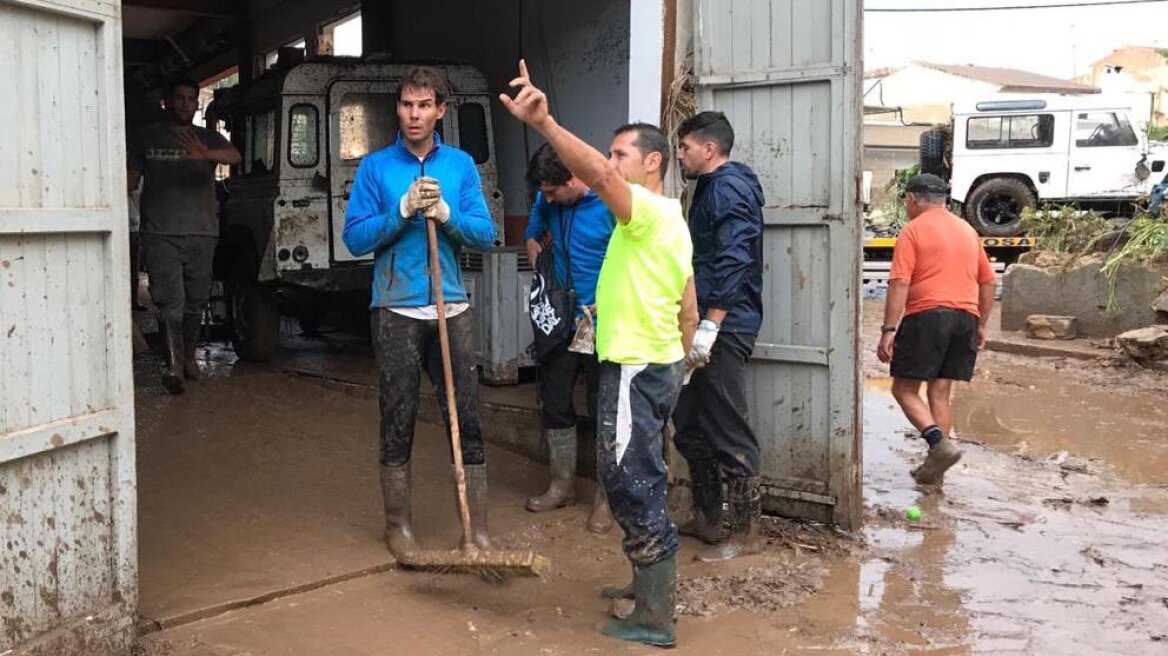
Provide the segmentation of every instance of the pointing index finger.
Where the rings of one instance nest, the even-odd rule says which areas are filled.
[[[520,77],[529,80],[529,75],[525,59],[520,59],[519,64],[519,69]]]

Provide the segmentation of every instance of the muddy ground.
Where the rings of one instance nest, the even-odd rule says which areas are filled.
[[[967,454],[940,491],[915,488],[906,472],[924,453],[887,393],[887,379],[865,341],[864,452],[865,529],[855,534],[789,520],[767,520],[768,552],[727,565],[702,565],[690,561],[699,544],[683,539],[678,603],[681,654],[966,654],[1168,654],[1168,549],[1161,535],[1168,512],[1168,421],[1163,402],[1168,375],[1102,364],[984,354],[978,379],[958,393],[956,424]],[[382,547],[375,461],[376,404],[366,396],[340,393],[284,373],[284,363],[248,367],[213,349],[214,377],[180,398],[166,398],[153,382],[155,364],[143,359],[138,368],[142,653],[151,655],[322,654],[511,654],[654,653],[651,649],[623,645],[595,633],[608,611],[597,595],[602,585],[628,578],[616,533],[598,539],[583,531],[584,507],[535,516],[521,510],[523,497],[543,489],[543,467],[498,448],[489,450],[493,532],[502,547],[532,547],[551,557],[555,566],[548,579],[491,584],[471,577],[398,571]],[[440,430],[423,425],[417,434],[417,531],[424,546],[449,546],[457,541],[447,453]],[[354,370],[364,367],[361,349],[337,334],[318,339],[289,338],[288,358],[335,358]],[[865,338],[874,337],[880,304],[865,305]],[[903,509],[919,505],[923,519],[907,522]]]

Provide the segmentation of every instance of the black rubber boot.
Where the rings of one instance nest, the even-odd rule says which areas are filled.
[[[411,466],[409,462],[400,466],[380,465],[380,477],[386,523],[384,537],[387,548],[398,562],[408,562],[409,555],[419,550],[413,534],[411,522],[411,495],[412,489]]]
[[[576,504],[575,473],[577,461],[577,434],[576,427],[561,429],[547,429],[546,438],[549,450],[549,464],[550,480],[548,490],[542,495],[529,498],[526,503],[526,510],[533,512],[545,512]]]
[[[708,548],[697,555],[695,559],[702,562],[717,562],[743,556],[761,553],[763,544],[757,535],[761,516],[761,496],[758,477],[730,478],[728,484],[730,512],[730,534],[726,541]]]
[[[474,542],[480,549],[488,550],[494,548],[489,538],[488,517],[488,496],[487,475],[485,463],[477,465],[465,465],[468,503]]]
[[[703,459],[689,462],[693,502],[692,507],[693,517],[678,528],[680,534],[696,538],[707,544],[719,544],[728,537],[724,524],[724,495],[721,466],[713,459]]]
[[[202,380],[204,376],[196,358],[196,350],[201,334],[201,317],[184,317],[183,328],[183,372],[186,380]]]
[[[184,390],[183,361],[184,357],[183,334],[181,323],[174,325],[167,325],[165,332],[165,350],[167,361],[167,367],[162,376],[161,383],[168,393],[174,395],[181,394]]]
[[[627,641],[661,647],[671,648],[676,645],[675,622],[676,586],[676,555],[672,555],[650,566],[635,566],[634,581],[635,608],[629,618],[612,620],[601,630],[605,635]]]

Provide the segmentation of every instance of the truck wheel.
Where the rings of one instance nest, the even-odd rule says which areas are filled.
[[[228,286],[233,333],[232,343],[236,353],[241,360],[252,362],[264,362],[270,359],[278,347],[279,325],[279,310],[277,302],[270,287],[257,282],[231,282]]]
[[[965,205],[964,216],[981,235],[998,237],[1015,236],[1021,232],[1021,215],[1024,208],[1036,206],[1036,195],[1023,181],[1011,178],[994,178],[984,182],[973,191]]]

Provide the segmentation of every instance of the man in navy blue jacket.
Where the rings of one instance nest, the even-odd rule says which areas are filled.
[[[574,289],[576,302],[575,320],[583,319],[585,306],[595,315],[597,279],[617,221],[601,198],[568,170],[550,145],[544,143],[532,157],[528,169],[529,184],[538,189],[524,234],[528,256],[533,266],[543,250],[543,236],[549,234],[554,273],[561,287]],[[576,503],[575,474],[577,463],[576,411],[573,401],[575,385],[579,374],[586,377],[588,410],[592,417],[597,417],[598,363],[596,354],[572,352],[566,343],[540,362],[541,421],[549,451],[550,482],[545,494],[527,499],[526,508],[533,512],[545,512]],[[613,519],[602,489],[598,486],[587,526],[593,533],[604,533],[612,528]]]
[[[762,323],[762,211],[764,196],[756,176],[748,166],[729,160],[735,133],[721,112],[702,112],[680,124],[678,156],[683,175],[697,182],[688,218],[694,249],[694,274],[701,321],[686,363],[694,369],[689,384],[684,387],[674,412],[675,444],[688,463],[691,472],[694,518],[678,530],[713,545],[696,556],[707,563],[760,551],[757,529],[762,504],[759,487],[760,444],[749,422],[745,374]],[[729,534],[724,530],[723,503],[729,497]]]
[[[385,540],[390,551],[399,558],[419,548],[412,534],[410,460],[417,412],[421,367],[426,369],[444,414],[448,417],[437,329],[437,309],[430,282],[426,220],[438,223],[438,244],[468,496],[475,541],[480,548],[489,548],[485,457],[478,413],[478,384],[474,343],[474,324],[458,263],[462,247],[484,249],[493,245],[497,232],[483,196],[480,177],[469,154],[443,144],[434,127],[445,113],[449,88],[444,73],[432,67],[414,67],[402,79],[396,108],[400,131],[396,143],[363,157],[353,182],[343,234],[344,243],[354,255],[375,254],[372,300],[372,336],[380,380],[379,404],[381,413],[380,444],[381,481],[386,517]]]

